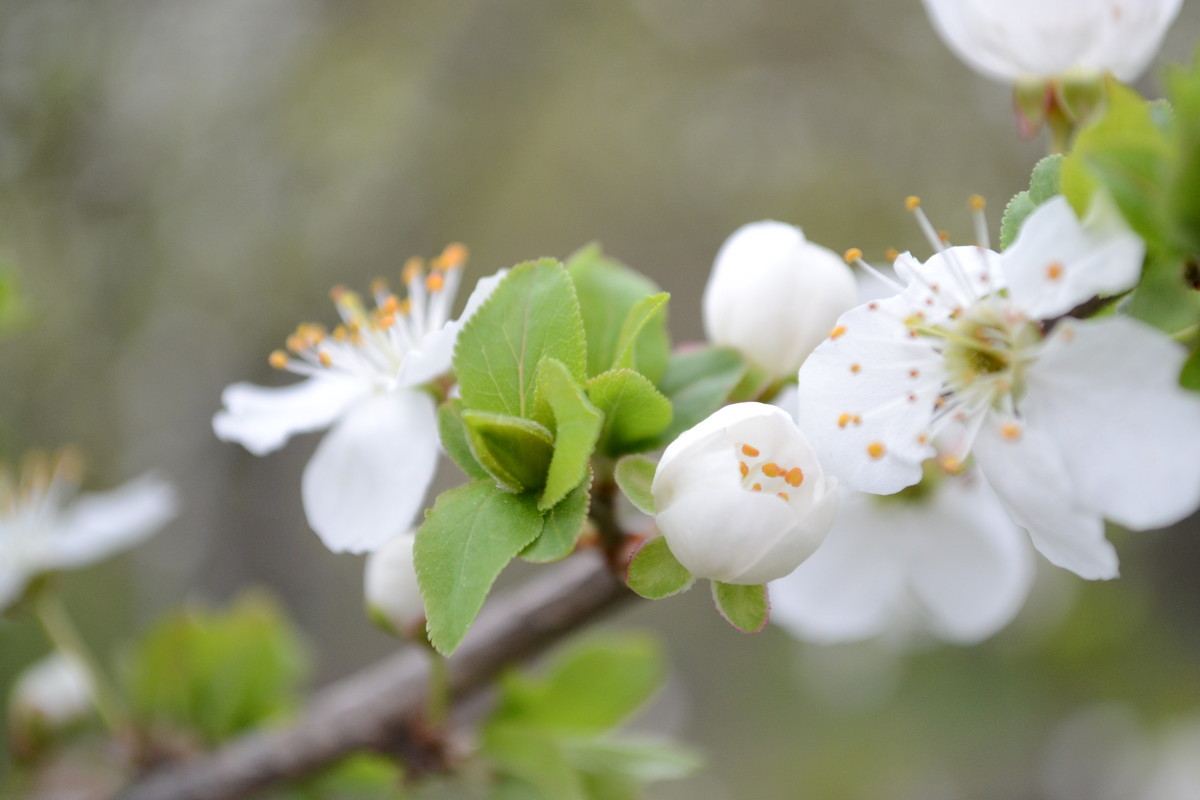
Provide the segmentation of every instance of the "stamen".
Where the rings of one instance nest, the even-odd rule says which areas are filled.
[[[857,363],[852,363],[850,366],[850,370],[852,374],[858,374],[861,370],[861,365]]]
[[[759,483],[755,483],[751,488],[751,490],[755,492],[759,492],[762,491],[762,485]]]
[[[897,292],[902,292],[905,287],[895,280],[883,274],[873,267],[862,258],[862,251],[858,248],[850,248],[844,253],[844,258],[847,264],[853,263],[857,265],[869,274],[890,287]]]
[[[844,429],[855,418],[852,414],[843,412],[839,417],[837,423],[838,427]]]
[[[752,446],[748,444],[744,444],[741,448],[742,453],[747,456],[752,458],[760,456],[760,451]]]
[[[1021,426],[1014,422],[1011,421],[1004,424],[1001,429],[1001,435],[1006,439],[1010,441],[1015,441],[1019,440],[1022,434],[1022,430]]]
[[[445,278],[441,272],[432,272],[426,277],[425,284],[427,289],[431,292],[435,293],[441,291],[445,283]]]
[[[880,460],[886,453],[886,447],[880,442],[871,442],[867,448],[867,452],[870,458],[874,460]]]
[[[984,213],[986,206],[986,200],[980,194],[973,194],[969,199],[968,203],[974,221],[976,246],[986,249],[990,249],[990,239],[988,231],[986,217]]]
[[[768,462],[761,467],[763,474],[771,478],[777,477],[785,472],[774,462]]]
[[[318,354],[319,363],[323,366],[327,368],[331,366],[333,362],[333,359],[327,351],[320,351]]]
[[[837,339],[847,331],[846,327],[842,325],[835,326],[830,332],[828,337],[831,339]]]
[[[794,487],[798,487],[803,483],[804,477],[803,471],[799,467],[794,467],[789,470],[784,480],[790,485]]]
[[[739,467],[742,478],[746,478],[749,474],[749,466],[744,462],[739,462]]]
[[[289,361],[287,353],[281,350],[275,350],[270,355],[268,361],[271,366],[276,369],[283,370],[287,368]]]
[[[1064,273],[1064,267],[1061,263],[1056,261],[1048,265],[1046,269],[1046,277],[1052,281],[1057,281],[1061,279]]]
[[[790,500],[790,496],[785,492],[779,492],[778,491],[777,496],[785,500],[785,501],[789,501]]]

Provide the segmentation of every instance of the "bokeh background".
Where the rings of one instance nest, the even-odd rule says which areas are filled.
[[[265,360],[299,321],[333,321],[328,287],[396,275],[405,258],[461,240],[471,246],[471,279],[534,256],[564,256],[592,239],[672,292],[671,327],[677,342],[702,338],[698,300],[717,247],[740,224],[762,218],[786,219],[835,251],[856,245],[878,261],[889,246],[926,253],[902,200],[919,193],[936,224],[968,239],[967,196],[988,196],[993,224],[1046,145],[1017,139],[1007,88],[986,82],[958,63],[935,36],[917,0],[407,0],[103,0],[0,1],[0,256],[18,272],[35,314],[29,326],[0,338],[0,458],[74,441],[90,456],[90,486],[103,489],[151,468],[178,482],[186,505],[171,528],[138,551],[74,576],[67,594],[90,639],[106,651],[182,600],[221,604],[249,585],[268,587],[300,624],[318,659],[314,685],[342,676],[394,647],[361,614],[361,558],[330,555],[304,524],[299,477],[318,437],[306,436],[262,460],[214,438],[209,424],[223,386],[235,380],[287,383]],[[1158,534],[1112,534],[1122,551],[1123,579],[1094,586],[1047,568],[1023,616],[1001,635],[973,649],[890,643],[828,648],[801,646],[776,629],[745,638],[724,625],[703,591],[623,612],[612,624],[656,628],[669,646],[673,675],[651,725],[672,730],[705,751],[710,767],[695,779],[657,789],[663,798],[863,798],[1122,798],[1120,776],[1177,750],[1200,758],[1200,743],[1177,733],[1200,718],[1200,534],[1194,524]],[[0,679],[45,649],[37,632],[20,621],[0,626]],[[1200,8],[1189,2],[1166,40],[1159,63],[1190,59],[1200,35]],[[1157,70],[1140,87],[1158,93]]]

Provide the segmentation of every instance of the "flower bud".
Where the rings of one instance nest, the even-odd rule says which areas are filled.
[[[744,225],[728,238],[718,253],[703,298],[703,316],[707,338],[715,344],[732,347],[776,379],[794,376],[806,356],[824,339],[840,315],[858,303],[854,275],[840,256],[825,248],[808,242],[799,228],[780,222],[765,221]]]
[[[46,740],[51,734],[85,718],[90,714],[93,703],[93,695],[86,670],[78,661],[56,654],[47,657],[25,669],[14,682],[9,705],[9,726],[14,742],[20,751],[31,751]]]
[[[419,592],[413,554],[415,535],[411,532],[406,532],[367,557],[365,572],[365,597],[368,614],[375,623],[393,634],[404,637],[412,637],[420,630],[425,618],[423,602]]]
[[[659,464],[652,484],[657,524],[677,560],[695,576],[732,584],[755,585],[786,576],[817,549],[832,525],[837,507],[837,480],[826,476],[811,447],[785,411],[762,403],[740,403],[725,407],[682,434],[667,448]]]

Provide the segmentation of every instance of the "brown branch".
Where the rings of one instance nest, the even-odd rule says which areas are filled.
[[[429,668],[426,654],[414,648],[364,669],[318,693],[301,717],[288,727],[249,734],[200,759],[154,771],[119,795],[120,800],[233,800],[274,783],[307,775],[356,751],[395,748],[395,743],[408,737],[412,723],[424,706]],[[597,551],[586,551],[574,556],[545,575],[503,597],[488,606],[449,663],[453,697],[457,702],[488,684],[504,666],[532,656],[632,594],[614,576]]]

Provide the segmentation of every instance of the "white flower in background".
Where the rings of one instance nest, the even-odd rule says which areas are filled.
[[[1005,626],[1019,611],[1028,593],[1034,573],[1027,535],[1011,521],[1002,504],[974,469],[960,475],[945,477],[927,488],[919,486],[913,497],[882,497],[843,489],[837,519],[823,545],[791,574],[771,583],[772,620],[801,639],[825,643],[861,640],[882,634],[910,622],[943,639],[963,643],[979,642]]]
[[[981,470],[1014,519],[1030,531],[1035,546],[1052,562],[1091,579],[1117,575],[1117,555],[1104,536],[1104,517],[1136,530],[1161,527],[1182,519],[1200,504],[1200,397],[1177,386],[1185,349],[1148,325],[1121,317],[1055,320],[1094,296],[1133,287],[1140,273],[1144,244],[1100,204],[1082,225],[1064,199],[1056,196],[1029,215],[1013,245],[1002,255],[982,247],[943,247],[913,197],[909,205],[940,252],[923,264],[904,253],[894,265],[905,286],[897,296],[868,303],[847,313],[799,371],[798,420],[828,470],[853,489],[886,495],[920,481],[923,461],[935,456],[932,440],[951,425],[961,425],[967,433],[943,461],[953,469],[973,452]]]
[[[812,554],[828,532],[837,508],[837,482],[826,476],[812,449],[786,412],[762,403],[740,403],[724,407],[677,438],[664,452],[651,486],[655,502],[657,524],[677,560],[695,576],[732,584],[756,585],[784,576]]]
[[[1179,12],[1183,0],[923,0],[935,29],[951,50],[974,70],[997,81],[1011,83],[1030,78],[1052,78],[1069,73],[1111,73],[1126,83],[1139,76],[1152,60],[1168,27]]]
[[[419,592],[413,554],[415,535],[412,531],[402,534],[367,557],[364,582],[365,598],[368,614],[382,627],[395,634],[407,637],[418,631],[425,618],[424,604]]]
[[[792,376],[806,357],[822,340],[839,315],[855,305],[857,292],[853,274],[838,254],[807,241],[800,229],[781,222],[765,221],[745,225],[733,233],[720,248],[703,297],[703,318],[707,338],[715,344],[734,348],[776,380]]]
[[[176,515],[176,494],[171,484],[148,474],[108,492],[76,496],[81,475],[81,459],[75,451],[67,448],[52,458],[43,453],[30,453],[16,475],[0,466],[0,612],[19,600],[29,582],[43,573],[84,566],[143,540]]]
[[[87,671],[77,660],[55,653],[39,661],[24,670],[15,681],[10,695],[9,716],[16,731],[27,731],[33,728],[59,729],[88,716],[93,709],[93,696]]]
[[[372,287],[376,308],[368,310],[359,295],[340,287],[331,293],[343,321],[329,335],[321,325],[304,323],[286,340],[289,353],[277,350],[269,357],[272,366],[306,376],[304,381],[284,387],[263,387],[241,382],[228,386],[221,397],[225,408],[214,416],[213,429],[221,440],[238,442],[259,456],[281,448],[292,435],[332,427],[305,468],[301,496],[309,523],[331,551],[373,551],[406,530],[422,507],[439,452],[435,401],[421,386],[450,371],[454,345],[460,329],[501,279],[502,272],[479,281],[458,321],[448,320],[467,253],[462,245],[452,245],[425,270],[419,259],[410,260],[403,270],[408,297],[402,301],[380,280]]]

